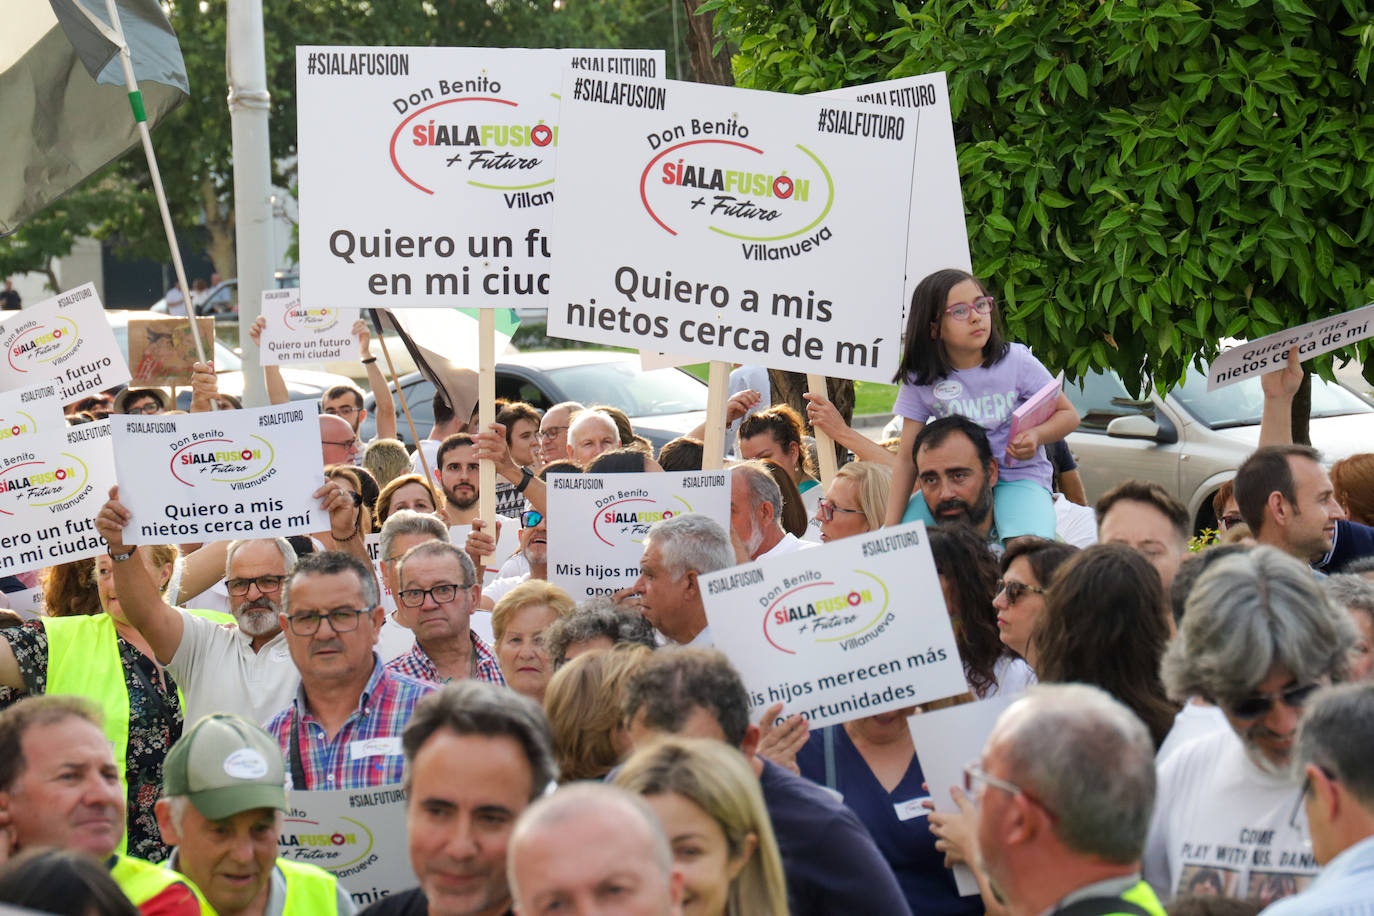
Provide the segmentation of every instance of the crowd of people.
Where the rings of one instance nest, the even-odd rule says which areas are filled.
[[[115,487],[94,519],[108,552],[41,571],[43,616],[0,620],[0,900],[59,913],[355,913],[366,889],[277,852],[291,791],[403,787],[413,888],[368,904],[371,914],[797,914],[1129,914],[1354,913],[1374,899],[1374,773],[1363,751],[1374,744],[1374,491],[1371,454],[1325,466],[1319,452],[1291,442],[1287,416],[1301,377],[1295,358],[1266,377],[1261,444],[1215,497],[1219,532],[1197,540],[1187,509],[1158,482],[1128,479],[1089,506],[1063,441],[1079,420],[1066,398],[1051,399],[1040,423],[1011,435],[1011,415],[1053,380],[1026,348],[1002,339],[996,303],[984,283],[961,271],[942,271],[921,282],[913,299],[895,411],[904,421],[900,439],[876,443],[848,425],[828,399],[809,394],[805,414],[771,400],[757,370],[740,367],[729,403],[730,518],[683,513],[650,527],[634,585],[579,604],[550,579],[548,476],[702,469],[703,429],[655,449],[613,405],[503,403],[485,430],[470,404],[435,395],[433,427],[412,452],[396,436],[396,409],[368,351],[367,327],[354,327],[379,408],[377,439],[361,442],[365,390],[341,385],[320,398],[321,504],[330,526],[311,535],[197,544],[127,546],[128,511]],[[967,691],[817,729],[782,703],[753,712],[743,678],[717,646],[703,604],[701,576],[916,519],[926,521],[940,594],[901,593],[898,613],[941,608],[951,619]],[[994,698],[1010,700],[960,786],[926,785],[908,717]],[[113,411],[163,413],[172,399],[154,388],[68,406],[74,423]],[[846,459],[829,482],[818,480],[814,433],[839,443]],[[195,366],[192,411],[208,410],[217,395],[212,366]],[[482,461],[497,468],[496,518],[479,518]],[[518,550],[498,568],[486,567],[504,525],[518,529]],[[967,868],[980,892],[962,896],[953,867]],[[287,395],[269,367],[270,396]]]

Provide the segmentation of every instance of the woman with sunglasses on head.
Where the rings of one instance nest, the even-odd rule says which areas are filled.
[[[963,270],[945,269],[924,278],[913,293],[901,364],[894,380],[901,385],[893,411],[904,418],[901,445],[885,516],[886,525],[919,518],[929,524],[933,521],[923,499],[910,497],[917,480],[913,449],[917,436],[927,421],[959,413],[985,427],[998,464],[998,478],[994,490],[994,511],[1002,539],[1024,536],[1055,537],[1056,518],[1051,493],[1052,467],[1042,447],[1065,437],[1078,426],[1078,413],[1060,390],[1049,417],[1011,437],[1013,413],[1052,383],[1054,378],[1024,345],[1005,343],[999,328],[995,301],[980,280]]]

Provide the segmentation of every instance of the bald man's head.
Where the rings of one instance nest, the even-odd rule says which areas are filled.
[[[603,887],[618,883],[631,896],[623,912],[635,916],[669,916],[680,912],[682,876],[673,869],[672,852],[655,815],[639,797],[611,785],[583,783],[566,787],[528,807],[517,822],[508,849],[508,876],[515,905],[523,912],[543,912],[553,901],[579,913],[579,901],[596,899]]]
[[[319,418],[323,459],[323,463],[326,467],[339,464],[354,464],[360,450],[360,443],[351,425],[341,417],[329,414],[321,414]]]

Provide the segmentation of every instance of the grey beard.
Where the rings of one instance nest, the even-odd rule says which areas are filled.
[[[245,605],[233,611],[233,615],[238,624],[240,630],[251,637],[257,637],[271,634],[280,629],[277,607],[273,604],[264,609],[260,606]]]

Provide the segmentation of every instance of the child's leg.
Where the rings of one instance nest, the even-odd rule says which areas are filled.
[[[1052,495],[1048,489],[1030,480],[1000,481],[994,486],[994,523],[1000,539],[1031,535],[1052,540],[1056,538],[1056,517]]]
[[[922,493],[918,490],[910,498],[901,519],[902,524],[916,521],[922,521],[928,526],[933,526],[935,522]]]

